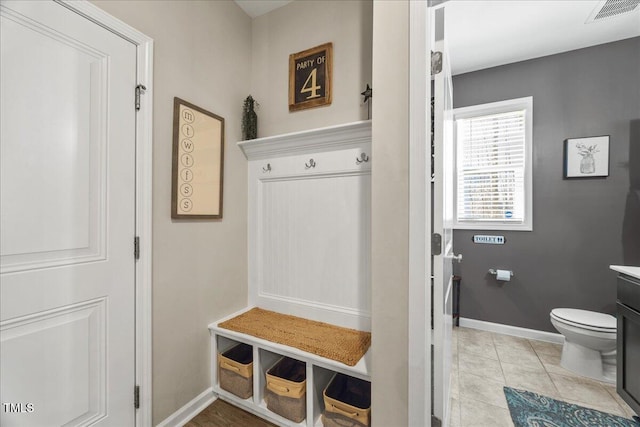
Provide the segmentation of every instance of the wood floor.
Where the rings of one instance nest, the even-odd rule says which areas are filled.
[[[275,425],[268,422],[230,404],[218,398],[216,401],[206,408],[198,415],[185,425],[185,427],[275,427]]]

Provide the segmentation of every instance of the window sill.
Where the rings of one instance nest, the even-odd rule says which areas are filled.
[[[466,223],[464,224],[454,224],[451,229],[458,230],[476,230],[483,231],[487,230],[496,231],[519,231],[532,232],[532,224],[510,224],[498,223],[494,224],[478,223]]]

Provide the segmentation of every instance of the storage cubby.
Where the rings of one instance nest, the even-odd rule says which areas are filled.
[[[241,341],[239,341],[227,338],[223,336],[218,335],[217,338],[218,342],[217,345],[218,353],[223,353],[241,343]]]
[[[340,373],[369,381],[370,350],[354,367],[291,347],[269,341],[249,335],[221,328],[217,325],[227,319],[221,319],[220,321],[209,325],[212,349],[211,354],[216,356],[212,358],[212,377],[213,391],[221,398],[241,408],[270,421],[279,426],[318,427],[322,426],[321,416],[324,409],[323,392],[336,373]],[[267,382],[267,372],[283,357],[288,357],[303,362],[306,366],[306,419],[299,423],[291,421],[269,410],[265,401],[265,389]],[[244,343],[253,346],[253,397],[248,399],[242,399],[221,389],[217,379],[217,353],[231,348],[239,343]],[[236,313],[228,318],[234,317],[242,313]]]
[[[260,405],[266,407],[264,399],[264,391],[267,384],[266,378],[266,374],[268,370],[278,362],[283,356],[279,354],[263,349],[259,349],[258,351],[260,363],[257,369],[259,371],[257,380],[257,385],[259,389],[258,393],[259,397],[258,401]]]
[[[337,372],[317,366],[313,366],[313,375],[314,381],[312,393],[312,404],[314,412],[313,414],[314,424],[315,427],[322,427],[321,416],[325,408],[324,406],[323,393],[324,390]]]
[[[212,344],[212,349],[216,350],[211,352],[212,358],[211,372],[212,382],[212,387],[218,390],[221,395],[233,396],[234,399],[243,400],[248,403],[252,403],[254,399],[253,396],[246,399],[241,399],[228,391],[221,388],[220,383],[219,354],[222,354],[241,344],[248,344],[240,340],[236,340],[220,335],[212,336],[212,340],[216,340]],[[255,347],[254,350],[254,372],[255,370]],[[253,389],[253,393],[255,396],[255,383]]]
[[[322,420],[326,427],[336,427],[348,425],[359,426],[371,426],[371,382],[346,375],[338,372],[331,380],[324,392],[324,403],[325,409]]]
[[[267,409],[295,423],[306,424],[307,412],[307,367],[305,362],[289,357],[282,357],[270,368],[266,372],[265,402]]]

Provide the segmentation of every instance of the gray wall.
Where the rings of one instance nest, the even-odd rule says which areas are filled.
[[[454,230],[454,248],[464,255],[464,262],[454,268],[461,277],[461,316],[469,318],[540,330],[555,331],[548,319],[550,310],[556,307],[569,307],[614,313],[616,296],[615,274],[608,269],[609,264],[640,264],[640,256],[637,243],[640,239],[640,193],[638,189],[640,129],[640,37],[461,75],[454,77],[454,107],[461,107],[533,95],[533,232],[481,232],[470,230]],[[563,141],[567,138],[592,136],[610,135],[610,174],[609,178],[563,180]],[[504,246],[472,244],[471,239],[474,234],[503,234],[507,240]],[[515,276],[510,283],[500,285],[486,272],[490,268],[513,269]],[[636,177],[635,191],[630,192],[630,168]],[[626,232],[635,234],[623,238],[623,223]],[[630,166],[630,149],[634,160]]]

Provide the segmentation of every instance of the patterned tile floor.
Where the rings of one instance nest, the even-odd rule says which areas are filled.
[[[467,328],[454,328],[453,343],[451,406],[450,427],[490,427],[513,426],[503,390],[504,385],[534,392],[571,403],[630,418],[634,413],[617,394],[613,385],[581,377],[566,370],[560,366],[561,345],[515,337]]]

